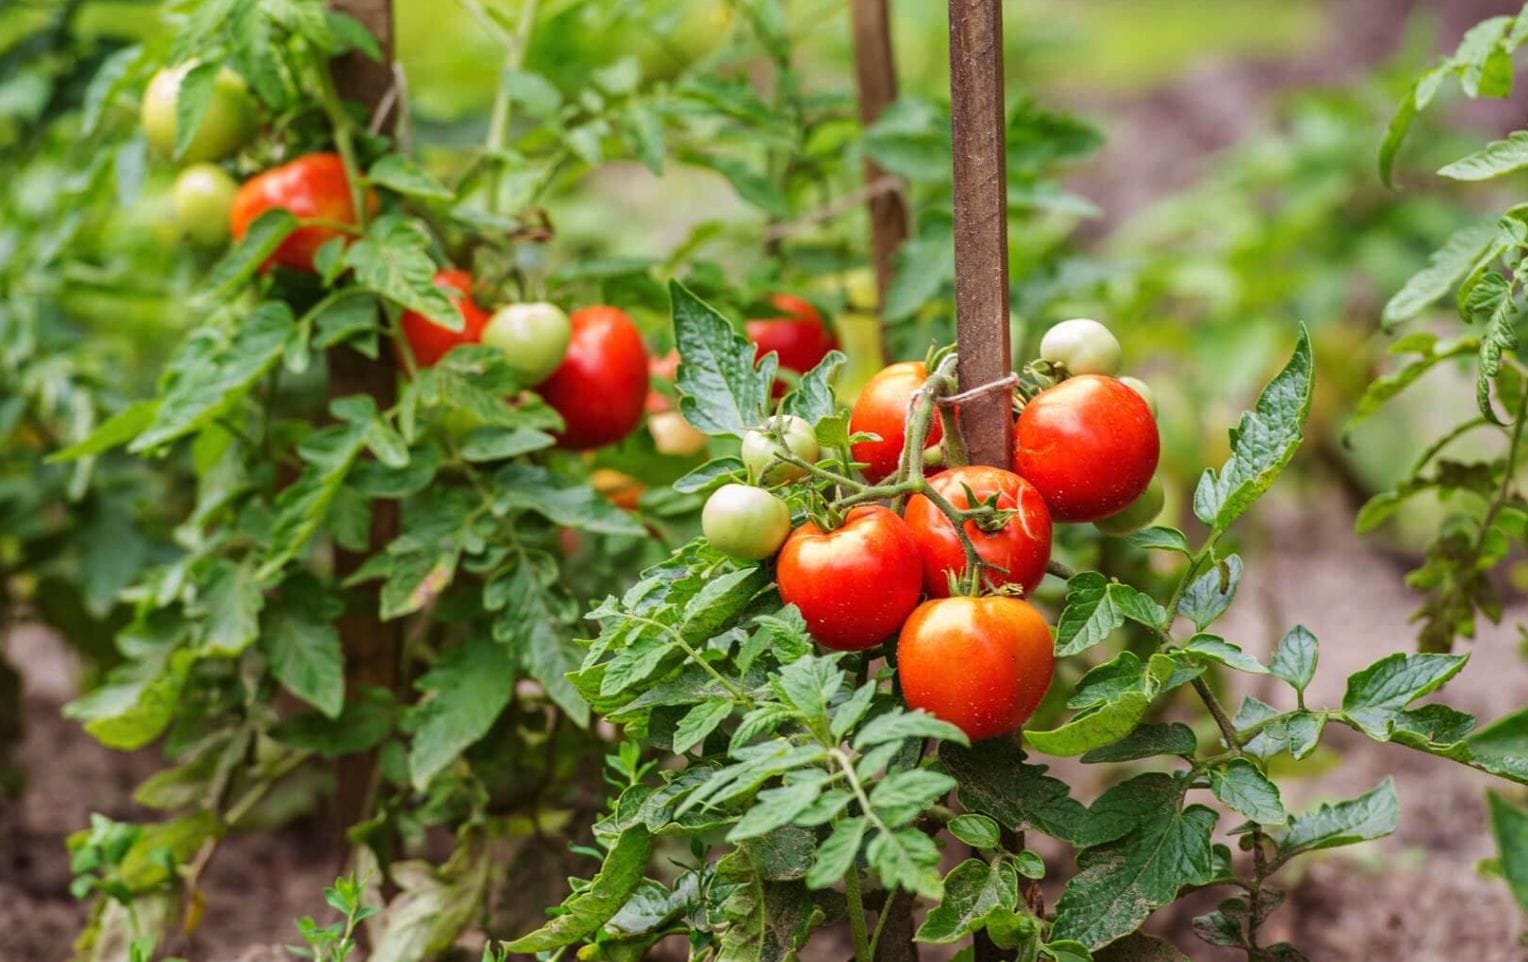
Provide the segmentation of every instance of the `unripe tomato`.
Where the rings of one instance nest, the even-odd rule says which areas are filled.
[[[1126,376],[1118,379],[1124,384],[1141,396],[1146,403],[1153,417],[1158,416],[1158,408],[1153,391],[1147,383],[1140,379],[1130,376]]]
[[[672,410],[661,410],[648,415],[648,429],[653,438],[655,449],[662,454],[674,456],[689,457],[706,449],[709,443],[708,437],[690,424],[679,412]]]
[[[921,362],[899,362],[886,367],[867,383],[856,400],[852,410],[849,427],[850,433],[863,432],[878,434],[881,440],[856,442],[850,450],[855,460],[868,463],[863,474],[874,483],[892,474],[897,468],[906,436],[906,420],[910,398],[927,380],[926,366]],[[926,443],[932,445],[942,439],[942,426],[937,416],[931,424]]]
[[[536,389],[566,423],[558,444],[566,449],[585,450],[613,443],[626,436],[642,419],[649,383],[647,350],[634,323],[623,311],[606,305],[579,309],[570,316],[571,334],[567,353],[553,375]]]
[[[844,651],[862,650],[879,644],[895,633],[918,602],[922,580],[916,540],[904,521],[888,509],[877,504],[851,508],[842,527],[825,532],[810,520],[793,531],[781,550],[777,563],[777,581],[782,600],[799,608],[813,637],[826,647]]]
[[[216,246],[227,242],[229,227],[229,210],[238,187],[237,182],[217,164],[199,163],[186,167],[178,176],[173,187],[173,203],[178,224],[195,242],[208,246]]]
[[[284,207],[301,221],[315,220],[354,225],[358,223],[342,159],[336,153],[312,153],[266,171],[245,182],[236,194],[229,214],[231,233],[236,240],[244,237],[251,223],[267,210]],[[285,238],[264,266],[268,269],[272,263],[301,271],[314,272],[314,255],[320,247],[333,238],[346,235],[328,226],[301,226]],[[369,211],[377,207],[376,195],[368,191],[366,203]]]
[[[984,532],[974,520],[963,525],[981,558],[996,568],[984,568],[984,581],[994,587],[1009,584],[1020,585],[1026,593],[1033,592],[1045,575],[1051,551],[1052,529],[1050,514],[1039,492],[1028,482],[1008,470],[986,466],[968,466],[949,469],[929,478],[929,485],[955,507],[963,510],[974,505],[967,493],[968,488],[980,504],[996,493],[998,509],[1013,512],[1000,529]],[[948,517],[927,496],[915,495],[909,500],[904,516],[917,541],[922,562],[924,590],[934,599],[949,596],[949,573],[959,578],[967,572],[963,545]]]
[[[819,313],[809,302],[789,294],[776,294],[769,298],[771,305],[782,311],[782,317],[745,321],[745,334],[756,346],[756,357],[761,358],[773,350],[777,354],[780,368],[802,374],[811,370],[831,351],[837,347],[837,342],[824,325]],[[773,389],[777,397],[785,391],[783,383],[777,382]]]
[[[646,490],[646,485],[636,478],[614,469],[600,468],[590,473],[590,483],[595,492],[617,507],[630,511],[637,510],[642,495]]]
[[[1048,330],[1042,338],[1040,346],[1041,358],[1064,369],[1069,375],[1094,374],[1112,376],[1118,373],[1122,357],[1121,347],[1115,336],[1102,324],[1092,319],[1077,318],[1060,322]]]
[[[1146,490],[1158,463],[1160,442],[1156,423],[1142,397],[1114,378],[1085,374],[1068,379],[1039,393],[1024,406],[1015,431],[1015,471],[1041,491],[1054,520],[1069,522],[1094,521],[1122,510]]]
[[[784,501],[761,488],[735,483],[722,486],[708,498],[702,512],[702,531],[713,547],[732,558],[749,561],[758,561],[772,556],[780,547],[790,533],[790,512]]]
[[[1165,505],[1165,494],[1160,480],[1154,477],[1144,493],[1120,512],[1098,520],[1094,522],[1095,527],[1102,533],[1114,536],[1124,536],[1151,525],[1162,512]]]
[[[780,443],[795,457],[809,463],[816,463],[820,453],[819,445],[812,425],[804,419],[793,415],[781,415],[770,419],[767,429],[746,431],[741,446],[741,457],[751,476],[757,478],[767,486],[804,477],[806,470],[778,459],[776,452]]]
[[[218,70],[205,111],[180,160],[189,163],[214,160],[235,152],[252,136],[258,126],[257,112],[244,80],[237,73],[225,67]],[[172,156],[176,138],[176,106],[182,82],[187,73],[197,65],[194,60],[181,65],[162,69],[154,75],[145,91],[140,110],[140,120],[148,145],[160,155]]]
[[[897,642],[897,669],[904,698],[909,707],[923,710],[962,729],[973,742],[1016,731],[1034,713],[1049,686],[1054,668],[1054,644],[1049,627],[1036,609],[1020,599],[1002,596],[974,597],[959,596],[925,602],[908,617]]]
[[[407,342],[415,364],[420,368],[434,366],[452,349],[459,345],[477,343],[488,320],[488,314],[471,299],[472,278],[467,271],[456,269],[443,269],[435,272],[433,280],[460,312],[464,322],[461,331],[453,331],[414,311],[404,311],[400,319],[400,329]]]
[[[542,302],[505,305],[494,312],[483,329],[481,343],[501,348],[508,364],[519,376],[523,385],[534,386],[543,382],[557,369],[567,351],[571,335],[571,326],[566,314],[554,305]]]

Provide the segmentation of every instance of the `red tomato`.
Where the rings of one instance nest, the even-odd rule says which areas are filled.
[[[799,608],[813,637],[825,647],[850,652],[876,646],[894,634],[919,601],[921,575],[916,542],[905,522],[886,507],[870,505],[851,508],[842,527],[825,532],[809,521],[794,530],[780,551],[776,570],[781,599]]]
[[[420,367],[432,366],[457,345],[477,343],[490,315],[471,299],[472,278],[467,271],[456,269],[441,269],[434,274],[434,284],[445,291],[447,296],[462,314],[464,324],[461,331],[452,331],[413,311],[404,311],[400,320],[401,330],[408,343],[416,365]]]
[[[765,319],[753,319],[745,322],[745,334],[756,346],[756,357],[761,358],[772,351],[777,352],[780,368],[802,374],[811,370],[831,351],[837,348],[837,341],[824,325],[818,311],[807,301],[789,294],[776,294],[769,298],[770,303],[787,316]],[[774,389],[777,397],[785,392],[784,384],[777,382]]]
[[[284,207],[301,221],[317,220],[353,225],[358,222],[341,158],[335,153],[313,153],[261,173],[243,184],[235,196],[229,213],[231,234],[237,241],[244,237],[251,223],[267,210]],[[296,270],[313,272],[315,253],[328,241],[345,234],[329,226],[302,226],[286,237],[264,265],[266,270],[274,263]],[[367,192],[368,210],[375,210],[377,203],[375,194]]]
[[[960,596],[924,602],[905,622],[897,643],[897,669],[905,702],[912,708],[922,709],[962,729],[973,742],[1017,730],[1034,713],[1050,684],[1054,667],[1054,645],[1050,629],[1036,609],[1020,599],[1001,596],[973,597]]]
[[[880,435],[880,440],[859,442],[852,445],[851,452],[854,460],[869,463],[863,472],[871,482],[878,482],[896,471],[905,440],[908,405],[912,396],[927,380],[926,366],[921,362],[899,362],[882,369],[862,389],[852,409],[849,428],[851,433],[864,432]],[[937,416],[932,421],[926,443],[932,445],[942,439],[942,426]]]
[[[984,568],[984,581],[994,587],[1010,584],[1021,586],[1026,594],[1033,591],[1044,577],[1051,550],[1052,530],[1050,515],[1039,492],[1031,484],[1012,472],[997,467],[969,466],[946,470],[930,478],[929,485],[957,508],[964,509],[973,506],[965,491],[968,487],[980,504],[996,493],[998,509],[1014,512],[999,530],[985,531],[971,520],[963,526],[981,558],[995,567]],[[922,561],[924,590],[934,599],[949,596],[948,573],[961,577],[967,572],[964,548],[949,518],[927,496],[915,495],[909,500],[904,516],[917,541]]]
[[[1091,522],[1119,512],[1145,491],[1157,467],[1160,444],[1157,425],[1146,402],[1134,390],[1113,377],[1086,375],[1067,379],[1037,395],[1025,405],[1015,430],[1015,471],[1039,490],[1056,521]]]
[[[577,451],[608,445],[626,436],[641,420],[649,388],[648,355],[640,334],[629,316],[615,307],[597,306],[574,311],[569,318],[572,330],[570,342],[564,360],[551,377],[536,389],[564,419],[565,429],[559,437],[559,446]]]

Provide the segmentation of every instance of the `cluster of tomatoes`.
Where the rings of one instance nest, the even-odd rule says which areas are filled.
[[[1049,685],[1053,669],[1053,641],[1044,617],[1020,597],[1036,588],[1049,567],[1053,522],[1092,522],[1109,533],[1125,533],[1150,523],[1163,508],[1162,490],[1154,478],[1159,455],[1159,436],[1149,389],[1138,380],[1117,378],[1121,354],[1117,339],[1097,321],[1078,319],[1056,324],[1041,342],[1041,359],[1056,382],[1024,401],[1015,429],[1013,469],[961,465],[931,474],[898,514],[882,503],[857,503],[831,529],[809,519],[794,527],[786,503],[766,488],[804,477],[820,453],[813,427],[798,417],[780,416],[745,437],[741,455],[754,484],[729,484],[715,491],[703,509],[703,531],[716,548],[738,559],[762,560],[776,555],[776,576],[781,599],[798,607],[814,639],[828,648],[854,652],[878,646],[895,634],[898,677],[906,701],[960,727],[974,740],[1014,731],[1035,712]],[[872,435],[853,442],[851,454],[872,485],[893,476],[902,460],[911,400],[929,378],[923,363],[898,363],[883,369],[863,390],[851,411],[850,433]],[[967,571],[967,538],[980,562],[979,578]],[[942,439],[937,419],[927,433],[931,446]],[[961,512],[964,540],[950,517]],[[981,591],[967,596],[955,588],[963,584]]]

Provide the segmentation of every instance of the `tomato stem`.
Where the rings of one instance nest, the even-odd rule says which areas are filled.
[[[860,884],[858,866],[852,862],[844,877],[844,883],[848,917],[854,948],[855,962],[871,962],[872,957],[864,913],[864,907]]]
[[[335,145],[344,165],[356,227],[362,232],[366,226],[368,217],[363,186],[351,128],[352,120],[346,113],[330,72],[324,64],[315,64],[316,85],[324,111],[331,123]]]

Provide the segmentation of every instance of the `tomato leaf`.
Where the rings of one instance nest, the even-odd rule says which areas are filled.
[[[510,952],[530,954],[555,950],[585,939],[616,913],[641,881],[652,839],[647,829],[639,825],[624,830],[606,856],[600,871],[589,885],[564,903],[564,912],[534,932],[507,943],[506,947]]]
[[[339,716],[345,703],[344,659],[339,636],[332,623],[343,610],[343,602],[324,591],[317,579],[307,575],[301,575],[287,580],[262,614],[260,643],[275,676],[287,689],[331,719]]]
[[[1216,532],[1223,532],[1271,486],[1300,445],[1304,421],[1309,413],[1314,380],[1314,371],[1309,334],[1302,325],[1294,354],[1284,368],[1262,391],[1253,411],[1244,414],[1238,426],[1230,432],[1231,457],[1218,472],[1207,468],[1194,493],[1194,509],[1197,517]]]
[[[425,698],[407,715],[406,724],[414,733],[408,756],[411,784],[419,791],[425,790],[433,777],[454,761],[465,749],[485,735],[513,696],[516,667],[507,649],[486,635],[471,635],[463,643],[445,653],[415,685]]]
[[[387,154],[376,161],[369,170],[367,177],[370,182],[408,196],[429,200],[452,200],[456,195],[431,174],[411,159],[401,154]]]
[[[915,936],[917,941],[936,944],[953,943],[984,927],[987,916],[996,909],[1014,909],[1019,902],[1018,875],[1011,859],[999,858],[990,863],[979,859],[968,859],[951,870],[944,880],[944,893],[940,904],[931,909]]]
[[[1388,777],[1374,789],[1355,799],[1334,804],[1323,804],[1313,811],[1292,818],[1287,829],[1273,836],[1281,861],[1300,853],[1353,844],[1386,836],[1395,831],[1399,816],[1398,803],[1392,779]]]
[[[1056,916],[1051,933],[1052,939],[1073,939],[1095,949],[1136,930],[1152,910],[1173,900],[1183,886],[1208,884],[1217,875],[1211,851],[1211,833],[1218,819],[1215,811],[1200,805],[1182,806],[1189,780],[1158,773],[1147,773],[1108,790],[1094,805],[1091,813],[1125,821],[1130,827],[1120,838],[1085,849],[1078,855],[1079,873],[1069,881],[1056,907]]]
[[[681,357],[676,379],[683,416],[695,427],[708,435],[740,435],[763,423],[778,362],[770,355],[754,366],[755,348],[714,309],[696,297],[680,282],[671,280],[670,289],[676,345]]]
[[[352,244],[345,252],[344,263],[355,271],[356,281],[365,288],[407,309],[415,311],[450,331],[461,332],[465,322],[461,313],[441,289],[434,284],[435,265],[430,255],[431,239],[418,222],[397,214],[386,214],[376,219],[368,228],[364,237]]]

